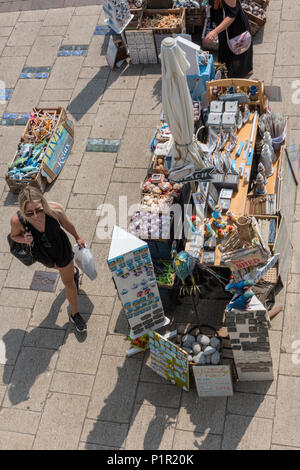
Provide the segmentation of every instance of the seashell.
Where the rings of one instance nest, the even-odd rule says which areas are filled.
[[[215,348],[216,348],[217,350],[220,345],[220,340],[216,337],[212,337],[210,340],[210,345]]]
[[[208,336],[201,334],[200,333],[197,337],[197,342],[202,345],[204,346],[208,346],[210,344],[210,340]]]
[[[217,351],[214,353],[210,356],[209,356],[211,360],[211,364],[217,365],[218,363],[219,365],[220,359],[220,353]]]
[[[211,346],[207,346],[204,350],[204,352],[203,350],[204,355],[210,355],[216,352],[216,348],[215,348]]]
[[[201,352],[201,347],[199,343],[195,342],[192,347],[194,353],[197,354]]]

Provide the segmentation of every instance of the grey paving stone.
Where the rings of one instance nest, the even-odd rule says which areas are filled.
[[[79,113],[97,113],[99,106],[105,87],[106,79],[91,79],[78,79],[71,98],[70,103],[68,107],[68,112],[73,115]]]
[[[92,281],[87,276],[83,276],[83,280],[82,282],[81,289],[88,295],[111,296],[115,296],[116,292],[115,289],[114,284],[111,277],[111,273],[107,266],[107,258],[109,251],[110,245],[104,244],[98,244],[92,243],[91,249],[96,265],[98,271],[98,275],[96,279]]]
[[[1,54],[6,45],[7,41],[7,37],[0,37],[0,54]]]
[[[31,46],[9,46],[5,47],[2,53],[2,57],[26,57],[29,55],[31,48]]]
[[[154,137],[155,133],[153,129],[149,128],[143,128],[139,129],[138,134],[134,128],[127,128],[122,139],[120,147],[118,154],[118,158],[116,164],[117,167],[130,168],[145,168],[145,169],[149,167],[152,154],[150,150],[150,145]],[[148,146],[145,145],[145,142],[148,142]]]
[[[52,66],[57,58],[57,52],[59,48],[61,42],[62,36],[57,35],[53,36],[39,35],[36,40],[26,61],[26,65],[30,67],[33,66]]]
[[[38,295],[36,291],[27,290],[23,289],[3,288],[0,294],[0,305],[5,306],[24,308],[33,308],[36,301]],[[1,276],[1,271],[0,274]]]
[[[187,431],[176,430],[173,443],[172,450],[220,450],[221,446],[222,436],[214,435],[207,432],[200,433]]]
[[[83,154],[84,154],[87,143],[91,130],[91,126],[81,126],[77,125],[76,119],[72,116],[72,120],[74,123],[74,140],[70,155],[67,160],[67,164],[76,165],[80,165],[82,160]],[[95,116],[93,113],[93,119],[94,121]]]
[[[0,264],[1,268],[0,269],[5,269],[3,270],[9,269],[10,264],[12,259],[12,255],[9,253],[0,253]]]
[[[100,360],[98,369],[88,409],[87,418],[118,423],[129,423],[135,398],[137,384],[142,361],[131,358],[122,358],[115,356],[103,356]],[[89,437],[83,440],[89,442],[93,442]]]
[[[72,190],[73,182],[72,180],[62,180],[58,177],[52,184],[52,185],[47,186],[47,187],[44,194],[47,200],[56,202],[62,205],[64,209],[66,208],[71,191]]]
[[[289,65],[294,64],[295,67],[300,64],[300,56],[298,51],[294,48],[291,49],[290,45],[297,42],[299,39],[299,31],[289,31],[285,32],[280,32],[278,39],[278,50],[276,58],[276,65]]]
[[[106,338],[103,350],[103,354],[113,356],[118,356],[123,357],[126,355],[126,351],[131,348],[130,343],[130,342],[127,335],[121,335],[109,334]],[[141,359],[142,361],[142,353],[137,353],[139,354],[135,355],[135,359]]]
[[[40,28],[42,24],[40,21],[32,22],[22,22],[18,21],[7,43],[8,46],[28,46],[26,45],[32,46],[39,32]]]
[[[189,392],[183,392],[182,395],[181,406],[176,428],[182,430],[200,433],[206,432],[208,427],[212,434],[222,434],[223,432],[226,408],[227,397],[199,398],[195,389],[191,388]]]
[[[124,424],[99,421],[99,420],[86,419],[84,423],[81,439],[86,441],[84,445],[84,449],[88,449],[90,444],[96,444],[104,446],[109,445],[110,447],[115,446],[112,448],[120,448],[124,442],[126,437],[128,426],[127,424]]]
[[[158,77],[157,79],[140,79],[136,92],[131,111],[132,114],[161,114],[161,81]]]
[[[80,442],[78,448],[78,450],[101,450],[110,450],[110,451],[115,450],[119,450],[122,448],[116,447],[105,446],[94,444],[92,444],[84,442]]]
[[[17,150],[17,146],[20,141],[21,135],[20,128],[17,126],[13,126],[11,127],[4,127],[6,128],[1,127],[0,142],[0,162],[4,164],[11,163],[15,155]],[[9,218],[7,221],[9,226]],[[4,221],[5,219],[0,218]],[[6,208],[9,210],[11,208]],[[6,168],[7,170],[7,165]],[[4,173],[3,174],[4,177]]]
[[[45,18],[47,14],[47,11],[43,10],[36,10],[34,11],[25,11],[21,12],[18,18],[19,23],[20,22],[24,22],[29,21],[29,22],[38,21],[43,21]]]
[[[65,57],[57,57],[54,65],[51,71],[51,75],[47,81],[46,89],[71,89],[75,87],[81,66],[84,59],[80,56],[81,57],[68,57],[67,62]]]
[[[1,270],[0,273],[0,288],[1,290],[5,282],[7,275],[7,271],[3,270]]]
[[[128,183],[140,183],[144,181],[145,177],[145,169],[132,169],[129,171],[125,168],[114,168],[111,179],[111,182]]]
[[[284,353],[280,354],[280,363],[279,374],[285,376],[293,376],[300,377],[300,345],[297,344],[299,343],[295,343],[295,348],[293,349],[293,353],[291,354]]]
[[[33,435],[11,432],[4,431],[0,431],[0,450],[31,450],[34,439]]]
[[[126,441],[125,450],[171,450],[175,431],[177,414],[177,410],[171,408],[142,405],[143,406],[136,405],[134,409]]]
[[[20,433],[31,434],[35,434],[38,428],[40,418],[41,414],[36,412],[14,409],[5,408],[1,408],[0,413],[0,430]]]
[[[70,7],[68,8],[64,8],[63,10],[60,8],[49,9],[46,11],[46,15],[44,20],[43,22],[43,26],[58,26],[69,25],[72,16],[74,11],[74,7]]]
[[[131,65],[124,68],[120,70],[112,70],[108,78],[107,88],[120,89],[126,90],[129,89],[136,89],[137,85],[139,81],[139,76],[142,69],[142,65]]]
[[[4,398],[5,390],[6,392],[6,387],[5,385],[9,383],[13,370],[14,366],[5,364],[6,365],[0,364],[0,387],[3,393],[2,398]],[[0,399],[0,404],[2,401],[2,399]]]
[[[79,167],[75,165],[65,165],[61,172],[59,176],[60,179],[65,180],[75,180],[79,169]]]
[[[109,333],[112,334],[117,334],[128,335],[130,330],[128,322],[126,317],[123,311],[122,305],[117,295],[115,302],[109,325]],[[116,295],[116,291],[115,289],[115,293]]]
[[[279,376],[278,385],[278,398],[276,404],[276,409],[272,439],[273,444],[285,445],[299,447],[300,445],[300,436],[298,427],[295,427],[295,423],[299,422],[300,416],[300,408],[298,399],[296,399],[299,388],[300,378],[298,377]]]
[[[42,36],[61,36],[61,40],[62,40],[67,30],[67,26],[42,26],[39,32],[38,40]]]
[[[53,375],[51,385],[49,390],[56,392],[69,394],[89,396],[92,390],[93,384],[95,378],[94,375],[83,374],[64,372],[56,371]]]
[[[272,434],[272,419],[255,418],[243,416],[231,415],[227,415],[225,423],[224,436],[222,444],[222,450],[270,450]]]
[[[4,401],[3,406],[40,412],[44,407],[53,372],[57,358],[57,351],[38,348],[25,347],[22,348],[17,360]]]
[[[100,79],[107,78],[110,72],[110,67],[105,65],[99,67],[89,66],[85,66],[85,64],[84,64],[80,71],[79,78],[98,79]],[[90,47],[89,45],[89,51],[90,49],[91,45]]]
[[[5,26],[7,27],[2,27],[0,31],[0,36],[3,37],[9,37],[13,29],[13,26]]]
[[[83,64],[85,68],[88,67],[98,67],[97,78],[103,78],[98,75],[99,74],[103,75],[103,71],[99,70],[103,68],[105,71],[105,79],[108,75],[108,69],[110,72],[106,58],[106,54],[108,43],[108,39],[103,36],[92,36],[91,40],[88,40],[89,46],[88,52]],[[76,20],[80,22],[80,17],[78,16]]]
[[[299,31],[300,21],[285,20],[281,20],[280,25],[280,32],[284,32]]]
[[[126,101],[130,102],[133,100],[135,92],[134,90],[123,90],[107,89],[103,95],[102,101],[115,102],[121,102]]]
[[[131,114],[130,113],[127,124],[127,128],[149,128],[153,129],[153,133],[154,132],[159,124],[159,121],[156,115]]]
[[[64,347],[60,352],[57,369],[61,371],[92,374],[96,373],[101,352],[104,344],[106,332],[108,324],[108,317],[101,315],[91,315],[88,319],[88,315],[84,314],[82,315],[87,321],[88,330],[85,337],[78,338],[78,334],[75,335],[74,326],[70,325],[69,333],[66,339]]]
[[[93,152],[89,152],[84,154],[75,182],[73,192],[80,194],[106,194],[108,188],[116,157],[115,154]]]
[[[287,451],[294,450],[299,450],[300,448],[298,447],[281,446],[279,445],[272,445],[271,448],[271,450],[276,450],[278,451],[283,450]]]
[[[31,112],[32,108],[37,106],[43,91],[46,84],[46,80],[42,79],[38,80],[34,79],[24,79],[18,81],[13,93],[11,100],[10,100],[7,108],[8,112]]]
[[[63,394],[53,393],[48,397],[33,447],[34,450],[73,450],[77,448],[81,433],[89,398],[84,396],[80,396],[68,394]]]
[[[273,70],[275,58],[275,55],[271,54],[262,54],[260,55],[254,55],[253,61],[254,71],[254,75],[257,77],[262,77],[263,75],[263,78],[265,85],[271,85],[272,81],[273,74]]]
[[[286,300],[285,312],[284,327],[282,339],[282,345],[287,353],[294,353],[292,346],[294,340],[300,338],[299,334],[300,332],[298,327],[298,323],[296,320],[298,307],[299,303],[300,295],[296,293],[288,293]]]
[[[149,384],[144,382],[140,382],[138,386],[136,398],[136,403],[142,405],[152,405],[156,407],[164,407],[177,408],[179,405],[182,392],[181,389],[170,384],[166,380],[165,384],[158,384],[154,387],[149,387]]]
[[[29,325],[33,327],[54,328],[61,329],[61,328],[66,329],[69,323],[68,314],[68,302],[65,295],[65,290],[61,290],[59,294],[43,292],[39,292],[37,298],[30,320]]]
[[[77,209],[67,209],[66,214],[67,216],[72,222],[76,228],[77,231],[84,240],[90,246],[93,239],[96,227],[98,221],[98,217],[95,210]],[[71,243],[75,244],[74,238],[69,233],[69,238]]]
[[[73,91],[73,89],[60,89],[62,90],[56,89],[45,89],[42,94],[41,99],[43,101],[69,101],[71,98]]]
[[[1,320],[0,335],[2,347],[1,346],[0,363],[6,365],[14,365],[21,346],[31,313],[30,309],[0,306],[0,316]]]
[[[102,12],[102,6],[100,5],[92,5],[88,6],[80,6],[75,8],[74,15],[77,16],[93,16],[95,17],[100,16],[101,10]]]
[[[274,418],[275,402],[275,397],[271,396],[267,396],[255,394],[238,393],[234,393],[233,396],[228,398],[227,411],[233,414],[248,416],[252,416],[258,418]]]
[[[89,44],[97,22],[98,17],[94,16],[73,16],[70,21],[65,37],[62,44]]]
[[[29,328],[25,335],[23,343],[24,346],[52,349],[56,350],[60,348],[63,344],[65,335],[65,331],[63,330],[43,328],[29,327]]]
[[[0,26],[14,26],[19,18],[20,12],[16,11],[17,12],[7,12],[1,13],[0,18]]]
[[[104,195],[95,195],[83,194],[73,193],[75,194],[71,194],[68,204],[68,208],[75,209],[92,209],[96,210],[104,201]]]
[[[282,7],[282,19],[285,20],[300,20],[300,8],[299,3],[295,0],[283,0]]]
[[[98,110],[94,125],[91,132],[91,137],[97,138],[114,139],[121,139],[123,135],[126,125],[128,117],[130,111],[131,103],[127,102],[105,102],[101,101]]]

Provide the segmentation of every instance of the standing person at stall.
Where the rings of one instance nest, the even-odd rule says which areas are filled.
[[[229,40],[238,36],[247,31],[251,32],[248,18],[241,5],[240,0],[213,0],[212,17],[217,27],[206,35],[205,41],[209,42],[214,41],[218,37],[219,42],[218,61],[226,64],[229,78],[243,78],[253,73],[253,45],[252,40],[250,46],[244,53],[237,55],[233,52],[229,46]]]
[[[10,238],[15,242],[29,245],[31,249],[31,253],[34,259],[49,268],[54,268],[58,270],[60,274],[66,290],[66,296],[69,302],[71,310],[70,321],[75,324],[77,331],[82,332],[87,330],[86,323],[78,312],[79,269],[74,266],[74,255],[71,244],[68,237],[61,227],[62,227],[75,237],[76,242],[81,249],[85,246],[85,242],[78,234],[73,224],[67,217],[61,205],[53,202],[48,203],[41,192],[36,188],[31,186],[27,186],[19,193],[19,211],[12,216],[11,221],[11,229]]]

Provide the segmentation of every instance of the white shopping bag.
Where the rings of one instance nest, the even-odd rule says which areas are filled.
[[[78,244],[75,244],[73,248],[74,252],[74,260],[75,262],[82,271],[92,280],[93,280],[97,277],[98,273],[93,257],[91,251],[87,245],[86,244],[84,248],[79,248]]]

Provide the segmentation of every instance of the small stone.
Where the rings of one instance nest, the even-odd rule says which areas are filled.
[[[205,356],[205,360],[207,365],[210,364],[211,364],[211,356]]]
[[[202,345],[204,346],[208,346],[210,343],[210,339],[206,335],[200,334],[197,337],[197,342]]]
[[[184,346],[181,348],[189,354],[193,354],[193,352],[192,348],[191,348],[187,346]]]
[[[194,356],[193,360],[195,363],[203,365],[206,364],[206,361],[204,353],[202,351],[200,352],[195,356]]]
[[[201,352],[201,347],[199,343],[195,342],[192,348],[194,353],[197,354]]]
[[[210,340],[210,345],[215,348],[218,349],[220,345],[220,340],[216,337],[212,337]]]
[[[211,360],[211,364],[217,365],[218,363],[219,365],[220,359],[220,353],[217,351],[210,356],[208,356]]]
[[[195,337],[191,335],[190,335],[187,334],[182,337],[182,341],[184,346],[191,346],[195,341]]]
[[[216,348],[215,348],[211,346],[207,346],[204,350],[203,353],[205,356],[210,355],[216,352]]]

